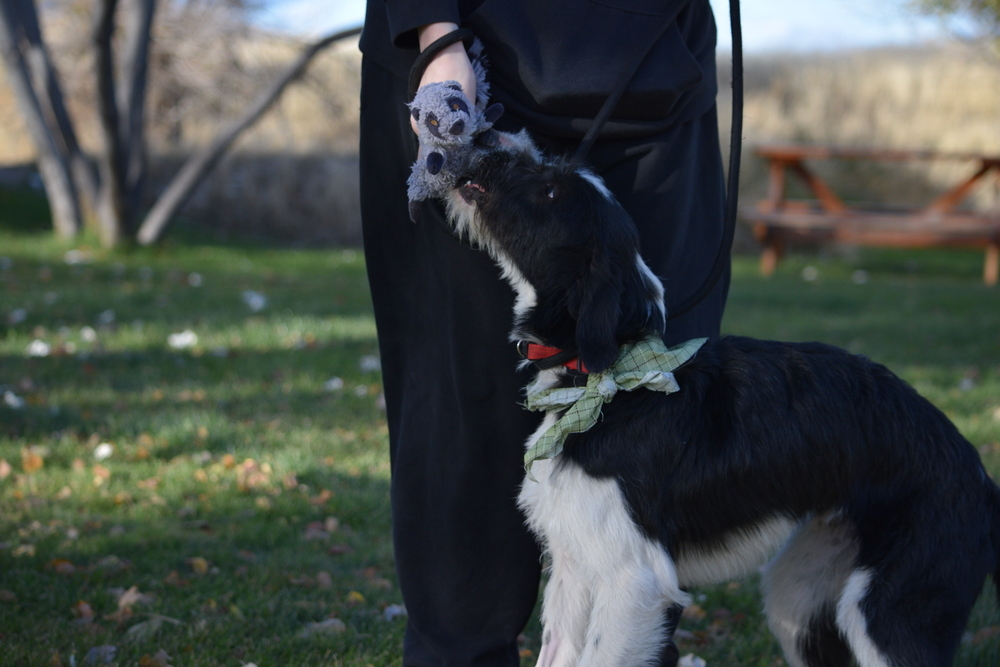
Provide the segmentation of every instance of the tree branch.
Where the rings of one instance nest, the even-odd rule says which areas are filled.
[[[241,133],[253,125],[272,105],[290,83],[300,77],[313,57],[330,45],[340,40],[359,34],[362,28],[358,27],[332,34],[307,47],[293,64],[272,83],[270,87],[261,93],[243,116],[220,134],[211,145],[191,156],[182,167],[148,213],[138,231],[137,240],[142,245],[150,245],[156,241],[171,218],[188,199],[207,174],[218,162],[230,146]]]

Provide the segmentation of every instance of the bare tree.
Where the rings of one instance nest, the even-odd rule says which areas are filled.
[[[15,96],[38,154],[39,169],[52,211],[54,228],[59,236],[72,237],[82,227],[83,213],[80,198],[81,192],[91,205],[96,194],[96,179],[92,168],[81,150],[67,110],[51,58],[43,40],[37,14],[33,0],[0,0],[0,45]]]
[[[1000,56],[1000,0],[911,0],[911,4],[920,12],[946,18],[963,18],[970,19],[974,27],[972,34],[967,37],[983,42],[991,46],[995,55]]]
[[[241,116],[205,148],[190,156],[145,218],[141,218],[141,202],[146,179],[147,145],[145,112],[157,0],[99,0],[89,48],[93,56],[96,95],[94,99],[102,142],[98,155],[96,172],[80,150],[55,72],[42,36],[34,0],[0,0],[0,44],[19,103],[39,156],[39,166],[53,210],[54,225],[59,234],[70,236],[82,226],[81,193],[95,214],[99,236],[104,245],[111,246],[134,239],[143,244],[155,243],[168,223],[241,133],[254,124],[275,102],[291,82],[299,78],[316,55],[331,44],[361,31],[357,28],[336,33],[307,46],[294,63],[278,75]],[[185,3],[180,12],[201,12],[212,3]]]
[[[185,163],[145,218],[138,232],[137,240],[143,245],[154,243],[159,237],[164,227],[189,198],[197,186],[218,162],[229,147],[241,133],[253,125],[274,103],[290,83],[300,77],[314,56],[334,42],[358,34],[361,28],[354,28],[325,37],[306,48],[292,65],[287,68],[249,107],[243,116],[221,133],[211,145],[196,153]]]

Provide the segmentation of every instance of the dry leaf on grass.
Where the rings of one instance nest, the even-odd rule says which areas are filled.
[[[678,667],[706,667],[707,662],[703,659],[692,654],[688,654],[680,659],[678,663]]]
[[[151,614],[149,619],[135,624],[125,631],[123,637],[126,641],[133,642],[140,642],[145,641],[153,637],[160,629],[164,623],[169,623],[178,626],[185,625],[182,621],[158,614]]]
[[[60,558],[57,558],[50,561],[46,565],[46,567],[50,568],[58,574],[65,575],[73,574],[77,569],[75,565],[69,560]]]
[[[330,618],[319,622],[309,623],[300,631],[299,636],[302,638],[310,638],[318,635],[331,634],[338,634],[346,631],[346,624],[338,618]]]
[[[168,585],[176,587],[184,587],[190,585],[190,581],[185,579],[181,578],[177,571],[173,570],[164,578],[163,582]]]
[[[25,473],[29,474],[39,471],[44,465],[44,459],[42,453],[39,448],[33,446],[22,449],[21,453],[22,463],[22,467]]]
[[[143,593],[138,590],[137,586],[133,586],[126,590],[121,588],[114,588],[109,590],[112,594],[116,596],[119,609],[127,607],[151,605],[155,601],[156,595],[149,593]]]
[[[117,651],[117,647],[113,645],[103,645],[90,648],[85,655],[83,659],[83,665],[105,665],[110,664],[114,661]]]
[[[204,557],[193,557],[186,560],[196,574],[203,575],[208,573],[209,569],[209,563]]]
[[[168,663],[171,659],[164,649],[160,649],[157,653],[151,656],[145,653],[139,660],[139,667],[174,667]]]
[[[702,607],[696,604],[692,604],[684,608],[682,615],[683,618],[690,620],[700,621],[706,617],[707,613]]]

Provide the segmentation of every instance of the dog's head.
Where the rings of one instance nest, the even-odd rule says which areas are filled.
[[[598,177],[568,161],[544,159],[524,132],[518,135],[502,135],[498,149],[482,153],[468,177],[460,180],[449,200],[449,215],[457,228],[491,253],[518,294],[513,337],[577,351],[588,370],[602,372],[616,360],[621,345],[643,338],[651,332],[662,333],[665,326],[662,285],[641,259],[636,225]]]

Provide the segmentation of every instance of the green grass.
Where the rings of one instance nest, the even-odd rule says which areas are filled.
[[[190,234],[157,248],[114,252],[58,242],[38,229],[47,212],[33,195],[0,191],[0,297],[0,453],[0,620],[0,665],[81,665],[94,647],[116,646],[116,665],[149,665],[162,648],[176,665],[398,665],[404,620],[386,620],[385,609],[402,603],[394,575],[390,541],[388,445],[379,374],[368,362],[378,349],[362,260],[358,251],[274,249],[260,245],[211,243]],[[828,341],[885,362],[946,411],[982,453],[992,474],[1000,471],[1000,292],[979,284],[979,254],[878,252],[846,259],[791,257],[771,280],[758,277],[753,257],[737,259],[725,328],[728,332],[783,339]],[[753,579],[694,591],[698,606],[683,623],[682,651],[697,653],[713,665],[778,665],[780,652],[763,625]],[[999,615],[991,592],[976,609],[959,665],[1000,664]],[[525,665],[538,653],[538,619],[525,631]],[[190,347],[170,348],[169,336],[189,331],[198,338]],[[248,289],[267,298],[266,306],[254,313],[242,297]],[[341,631],[319,632],[311,625],[334,617],[344,623]],[[148,597],[119,609],[121,594],[133,587]],[[800,277],[807,265],[819,270],[813,282]],[[859,269],[867,272],[867,282],[855,284]]]

